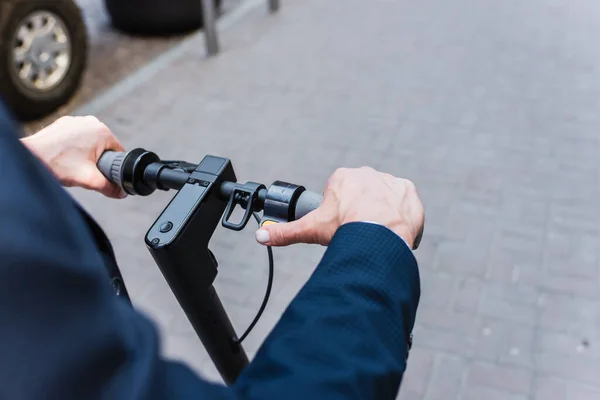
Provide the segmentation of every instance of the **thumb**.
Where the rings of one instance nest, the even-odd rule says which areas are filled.
[[[271,246],[286,246],[299,243],[307,243],[312,244],[319,243],[318,236],[314,233],[319,232],[316,225],[315,210],[302,218],[296,221],[272,224],[261,228],[256,232],[256,240],[261,244]]]

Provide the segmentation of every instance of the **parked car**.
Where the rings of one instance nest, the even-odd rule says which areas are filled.
[[[114,27],[125,32],[150,35],[164,35],[185,33],[202,27],[202,5],[201,0],[105,0],[105,5]],[[222,0],[213,0],[217,14],[221,8]]]
[[[87,63],[88,49],[87,31],[80,9],[73,0],[0,0],[0,96],[18,119],[31,120],[45,116],[64,104],[71,98],[79,86]]]

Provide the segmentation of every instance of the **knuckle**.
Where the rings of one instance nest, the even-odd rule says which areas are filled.
[[[347,168],[341,167],[339,168],[337,168],[331,176],[329,180],[329,183],[334,182],[342,178],[347,174],[348,170]]]
[[[103,138],[108,139],[113,139],[114,137],[113,133],[110,130],[106,125],[102,124],[100,125],[99,126],[99,131]]]
[[[97,130],[102,137],[106,139],[110,139],[114,138],[114,135],[108,126],[103,123],[99,121],[98,121],[96,125],[97,126]]]
[[[72,116],[62,116],[55,121],[58,123],[66,123],[74,120],[76,118]]]
[[[86,122],[93,123],[101,123],[100,121],[97,117],[90,115],[86,115],[88,116],[83,117]]]
[[[416,187],[414,183],[411,180],[403,178],[399,178],[401,183],[409,190],[412,191],[416,191]]]
[[[408,181],[408,187],[411,192],[415,194],[417,194],[417,190],[416,186],[412,181]]]
[[[90,128],[95,131],[99,131],[102,135],[106,136],[106,134],[110,132],[107,126],[98,119],[97,117],[93,116],[87,116],[83,117],[82,122],[83,123]]]

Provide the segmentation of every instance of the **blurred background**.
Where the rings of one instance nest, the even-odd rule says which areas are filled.
[[[283,0],[280,12],[268,14],[266,0],[231,0],[222,2],[219,33],[222,50],[216,57],[207,58],[201,30],[165,37],[138,37],[112,28],[102,0],[79,0],[89,35],[89,63],[79,89],[65,105],[43,118],[26,123],[30,132],[64,113],[93,114],[105,122],[128,148],[144,147],[164,158],[199,162],[207,153],[231,158],[239,180],[269,183],[278,179],[301,184],[318,192],[335,168],[368,165],[414,181],[426,208],[425,236],[416,254],[420,266],[422,293],[408,369],[398,398],[405,400],[595,400],[600,398],[600,208],[597,201],[600,196],[600,4],[595,0],[418,0]],[[185,361],[201,375],[218,382],[220,378],[145,247],[142,238],[174,193],[112,201],[96,194],[73,189],[73,193],[99,221],[112,241],[136,309],[152,317],[161,333],[165,355]],[[260,304],[267,279],[266,253],[255,243],[251,226],[241,233],[218,229],[210,245],[220,264],[216,287],[238,333],[247,328]],[[244,343],[252,357],[287,305],[313,271],[324,250],[310,245],[275,250],[275,279],[272,298],[262,319]],[[21,31],[24,44],[32,28]]]

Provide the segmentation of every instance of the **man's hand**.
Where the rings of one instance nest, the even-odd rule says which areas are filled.
[[[257,231],[256,236],[257,241],[265,245],[282,246],[298,243],[307,243],[328,245],[337,229],[344,224],[352,222],[371,222],[383,225],[395,232],[412,248],[415,240],[424,225],[424,209],[414,185],[411,181],[394,177],[367,167],[355,169],[340,168],[331,176],[324,190],[324,197],[320,207],[299,220],[288,223],[270,225]]]
[[[22,139],[22,143],[26,145],[35,155],[45,163],[64,186],[69,187],[75,186],[97,191],[109,197],[116,198],[124,198],[125,194],[122,190],[107,180],[98,169],[96,163],[105,150],[124,151],[123,147],[107,126],[94,117],[88,116],[86,117],[62,117],[44,129],[29,137]]]

